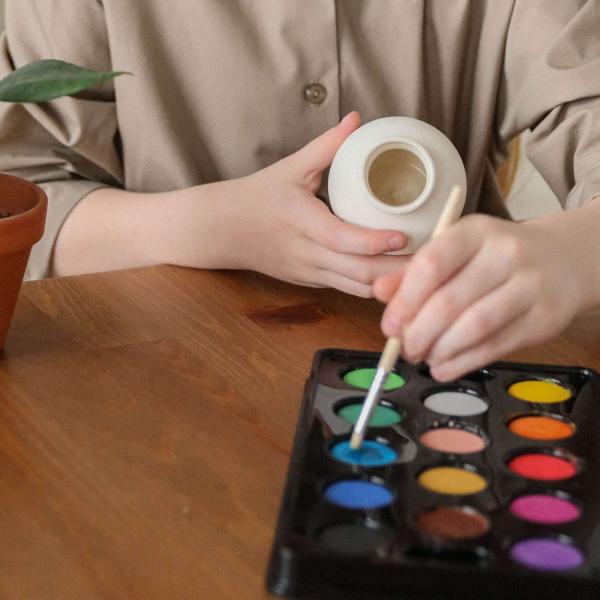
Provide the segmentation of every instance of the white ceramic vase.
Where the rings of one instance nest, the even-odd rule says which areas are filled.
[[[400,230],[409,237],[409,245],[397,254],[412,253],[428,240],[453,186],[460,185],[463,191],[462,203],[464,207],[466,187],[466,174],[460,155],[449,139],[434,127],[422,121],[406,117],[386,117],[364,124],[347,138],[336,153],[330,169],[328,184],[329,199],[333,212],[344,221],[371,228]]]

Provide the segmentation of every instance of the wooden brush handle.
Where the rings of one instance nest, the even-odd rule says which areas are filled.
[[[387,338],[385,346],[379,361],[378,368],[383,368],[388,373],[392,371],[401,350],[401,338],[394,336]]]
[[[441,234],[453,223],[458,220],[462,206],[461,197],[463,193],[461,186],[455,184],[451,190],[443,210],[431,235],[431,239],[435,238]]]

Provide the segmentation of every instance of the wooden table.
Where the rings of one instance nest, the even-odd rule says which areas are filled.
[[[324,346],[379,350],[383,341],[377,329],[381,308],[375,302],[351,298],[332,291],[298,288],[248,273],[200,272],[170,266],[25,283],[0,369],[0,599],[201,599],[267,599],[263,582],[304,381],[314,352]],[[514,359],[600,367],[600,316],[576,323],[556,342],[510,356]]]

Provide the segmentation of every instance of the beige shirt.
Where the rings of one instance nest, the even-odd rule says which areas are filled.
[[[46,236],[33,250],[28,276],[41,277],[47,275],[54,241],[67,214],[87,193],[100,186],[116,186],[136,191],[158,192],[247,175],[293,152],[355,108],[366,121],[389,115],[406,115],[426,120],[444,132],[455,144],[465,163],[468,179],[467,213],[478,210],[501,215],[503,207],[493,173],[508,140],[527,127],[533,130],[527,153],[565,207],[577,207],[600,191],[600,0],[7,0],[6,36],[0,47],[0,75],[38,58],[58,58],[101,70],[124,70],[134,73],[78,98],[64,98],[42,106],[0,104],[0,169],[41,183],[50,197]],[[313,95],[305,93],[307,84],[321,84]]]

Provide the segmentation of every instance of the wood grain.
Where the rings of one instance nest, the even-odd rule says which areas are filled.
[[[267,599],[263,581],[302,391],[314,352],[325,346],[380,350],[384,341],[377,328],[382,308],[373,301],[358,300],[329,290],[297,288],[250,273],[203,272],[171,267],[153,268],[25,283],[0,369],[0,599]],[[514,359],[600,367],[600,316],[573,325],[560,340],[513,355]]]

